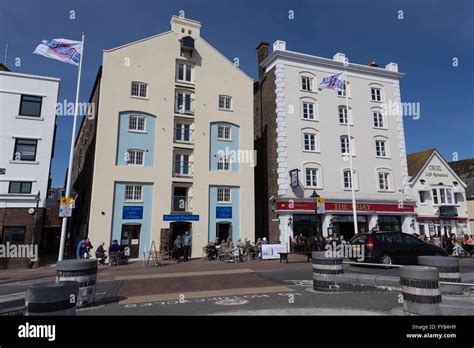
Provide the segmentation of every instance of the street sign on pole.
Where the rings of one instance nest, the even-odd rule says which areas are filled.
[[[59,217],[72,217],[72,210],[74,206],[74,199],[70,197],[66,198],[62,197],[61,199],[60,197]]]
[[[325,214],[325,199],[323,198],[317,198],[317,214]]]

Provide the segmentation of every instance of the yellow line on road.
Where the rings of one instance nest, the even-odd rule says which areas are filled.
[[[153,302],[160,301],[166,301],[184,299],[190,299],[203,298],[216,297],[231,296],[251,294],[278,293],[283,293],[294,292],[294,290],[285,286],[269,286],[267,287],[245,288],[213,290],[189,292],[162,294],[130,297],[119,302],[119,304],[132,304]]]
[[[198,276],[206,276],[215,275],[232,274],[253,273],[254,271],[250,269],[236,269],[234,270],[227,270],[207,271],[189,272],[167,273],[155,274],[139,275],[119,276],[115,277],[115,280],[131,280],[146,279],[169,278],[181,277]]]

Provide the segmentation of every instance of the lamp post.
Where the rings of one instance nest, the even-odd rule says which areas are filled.
[[[320,225],[320,221],[317,206],[318,208],[318,200],[320,197],[314,189],[313,192],[310,197],[313,201],[315,206],[316,224],[316,227],[317,235],[322,236]]]

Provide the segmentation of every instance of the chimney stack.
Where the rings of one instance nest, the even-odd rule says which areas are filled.
[[[269,43],[265,42],[261,42],[256,48],[258,57],[258,74],[259,80],[261,80],[264,74],[264,70],[262,66],[261,68],[261,64],[268,56],[268,51]]]

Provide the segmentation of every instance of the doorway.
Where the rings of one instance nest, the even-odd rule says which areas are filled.
[[[232,239],[232,224],[229,222],[220,222],[216,223],[216,238],[219,244],[223,241],[221,240],[227,241],[228,237]]]
[[[141,224],[122,224],[121,240],[121,244],[122,248],[129,247],[130,253],[130,258],[138,258],[139,256],[140,235],[141,229]]]
[[[192,223],[190,222],[174,222],[170,223],[170,234],[171,238],[169,240],[169,250],[172,250],[174,246],[174,242],[179,234],[180,234],[182,239],[185,234],[185,232],[189,232],[192,237]]]
[[[337,233],[338,236],[344,236],[345,241],[348,241],[355,235],[354,230],[354,220],[353,216],[349,215],[341,215],[337,216],[334,216],[334,228],[333,232]],[[364,231],[368,231],[368,221],[367,216],[361,215],[357,215],[357,229],[358,229],[357,233]]]

